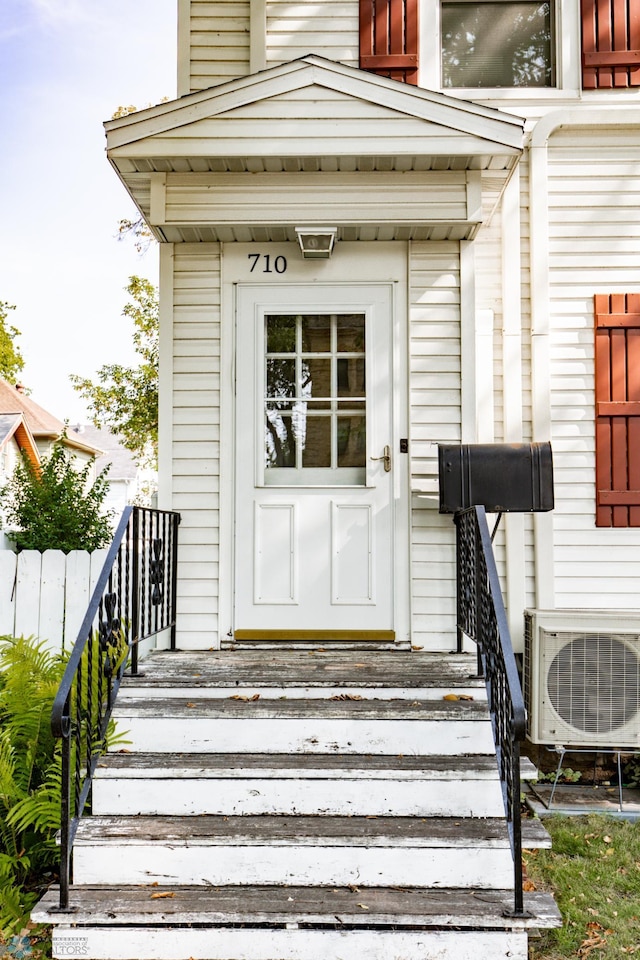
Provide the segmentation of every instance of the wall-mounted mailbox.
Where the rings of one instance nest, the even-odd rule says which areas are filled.
[[[523,444],[453,444],[439,445],[439,513],[452,513],[477,505],[483,505],[488,512],[545,512],[554,508],[553,469],[551,443]]]

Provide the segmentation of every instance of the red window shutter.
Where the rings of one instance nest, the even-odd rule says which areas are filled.
[[[418,0],[360,0],[360,67],[376,74],[416,85],[418,81]]]
[[[588,89],[640,86],[640,0],[581,0],[582,18],[582,42],[583,88]]]
[[[596,409],[596,526],[640,527],[640,294],[595,295],[595,387]]]

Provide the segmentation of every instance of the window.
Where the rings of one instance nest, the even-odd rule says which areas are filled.
[[[550,0],[489,0],[482,2],[475,0],[442,0],[441,10],[442,60],[442,87],[547,87],[553,85],[551,7]]]
[[[602,527],[640,527],[640,294],[595,295],[595,373],[596,491],[596,525]]]
[[[270,484],[317,483],[364,484],[366,477],[366,373],[365,314],[270,314],[265,317],[265,374],[264,429],[265,483]]]

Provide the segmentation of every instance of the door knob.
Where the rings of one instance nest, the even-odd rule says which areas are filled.
[[[370,459],[373,461],[383,461],[384,467],[385,472],[391,472],[391,449],[389,445],[385,445],[382,457],[371,457]]]

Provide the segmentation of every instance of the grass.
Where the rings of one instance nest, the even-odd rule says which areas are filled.
[[[640,960],[640,825],[599,815],[572,818],[559,816],[545,818],[544,824],[553,839],[553,850],[526,851],[524,857],[528,882],[536,889],[552,890],[564,919],[563,928],[544,932],[542,937],[531,941],[531,960],[563,960],[589,957],[593,960],[623,960],[635,956]]]

